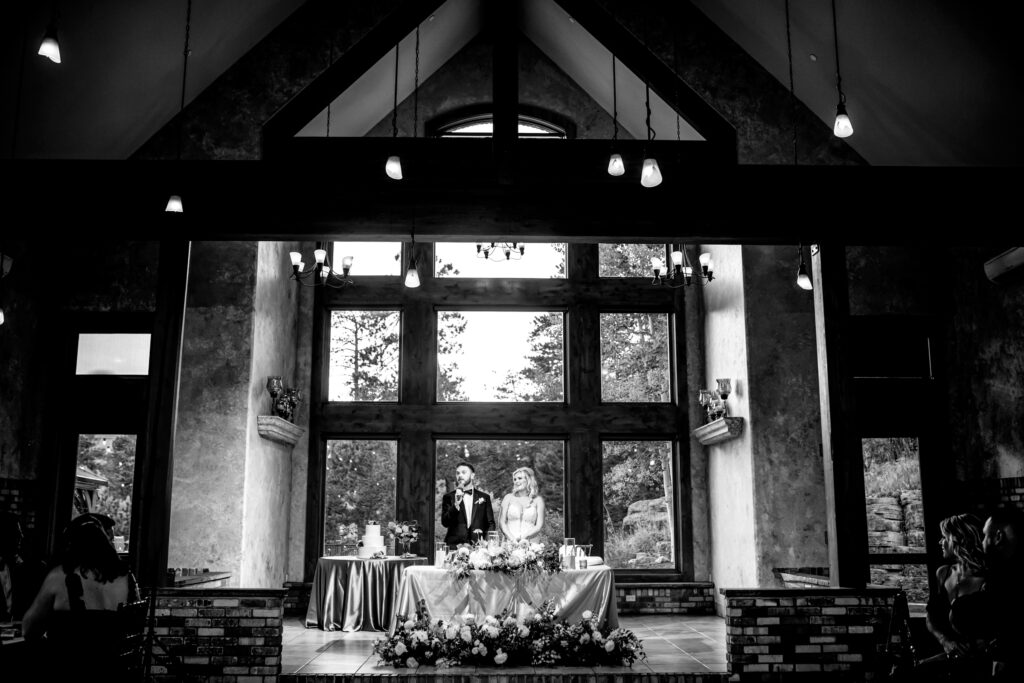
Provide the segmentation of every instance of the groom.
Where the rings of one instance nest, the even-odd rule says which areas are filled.
[[[443,495],[441,521],[447,529],[444,543],[453,546],[463,543],[473,543],[476,539],[473,530],[479,530],[485,533],[496,529],[490,496],[484,492],[474,488],[475,470],[472,464],[464,461],[458,464],[455,471],[456,489]]]

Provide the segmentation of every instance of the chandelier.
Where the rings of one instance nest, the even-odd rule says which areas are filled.
[[[489,243],[476,243],[476,247],[477,257],[495,261],[519,260],[523,257],[525,250],[525,244],[515,242],[511,243],[505,242],[493,242]]]
[[[673,244],[671,254],[672,267],[668,268],[663,258],[651,257],[651,263],[654,275],[651,285],[662,285],[672,288],[677,288],[694,284],[707,284],[714,280],[713,269],[713,261],[710,253],[702,253],[699,257],[700,267],[695,270],[687,254],[684,244],[677,245]]]
[[[314,251],[314,263],[307,269],[300,252],[290,252],[292,268],[291,278],[301,285],[308,286],[325,286],[338,289],[355,284],[348,276],[353,262],[353,256],[343,256],[342,261],[342,269],[341,274],[333,270],[326,250],[319,244]]]

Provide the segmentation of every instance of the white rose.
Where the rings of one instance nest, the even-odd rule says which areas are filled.
[[[406,665],[410,668],[417,668],[418,666],[418,662],[412,657],[411,657],[406,660]]]
[[[599,633],[601,632],[594,632],[592,636],[595,642],[600,643],[602,642],[603,638],[603,636]]]
[[[415,626],[415,622],[411,619],[404,622],[403,626],[406,630],[410,630]]]
[[[488,651],[486,646],[482,644],[479,647],[479,654],[482,656],[486,656]]]
[[[590,640],[590,636],[587,634],[582,634],[584,635],[580,636],[579,642],[582,644],[587,644]]]
[[[615,646],[615,642],[613,640],[609,640],[605,643],[604,647],[605,651],[610,653],[614,650]]]
[[[496,625],[499,623],[495,616],[490,615],[485,616],[485,623],[489,625]]]
[[[504,653],[499,649],[497,654],[493,658],[494,662],[499,665],[504,664],[508,658],[508,654]]]
[[[589,610],[588,610],[583,613],[582,618],[585,620],[589,620],[594,617],[593,616],[593,612]]]
[[[426,642],[428,639],[428,634],[423,630],[415,630],[412,635],[413,639],[419,642]]]
[[[484,627],[484,631],[487,636],[491,638],[496,638],[500,633],[499,629],[495,626],[488,625]]]
[[[394,651],[397,656],[401,656],[407,651],[405,646],[403,643],[399,642],[395,647]]]
[[[459,628],[453,625],[449,625],[445,630],[445,638],[448,640],[452,640],[456,639],[459,635]]]
[[[460,633],[462,640],[468,643],[472,642],[472,636],[471,632],[469,628],[463,628]]]
[[[475,623],[476,619],[475,615],[473,614],[469,614],[465,616],[465,621],[467,624],[471,624]]]
[[[510,626],[516,623],[516,619],[511,616],[507,616],[503,623],[504,626]]]
[[[520,625],[518,629],[518,633],[520,637],[524,638],[529,637],[530,631],[528,627],[524,625]]]

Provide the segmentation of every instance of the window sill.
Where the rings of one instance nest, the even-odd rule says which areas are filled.
[[[263,438],[293,447],[296,445],[300,437],[304,434],[305,430],[282,418],[277,416],[259,415],[257,418],[257,425],[259,434]]]
[[[742,433],[744,418],[740,417],[725,417],[713,421],[694,430],[692,433],[702,445],[710,445],[736,438]]]

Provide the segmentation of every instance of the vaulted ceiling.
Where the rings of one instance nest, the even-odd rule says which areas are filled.
[[[1023,13],[1020,3],[986,3],[984,12],[975,3],[902,0],[898,3],[837,1],[840,65],[855,133],[847,142],[871,164],[938,166],[1018,165],[1024,134],[1015,123],[1024,102],[1024,87],[1010,50]],[[57,3],[63,64],[55,65],[34,54],[51,15],[49,3],[25,2],[3,28],[2,102],[3,157],[125,159],[174,116],[179,104],[186,3],[155,0],[70,2]],[[187,96],[189,102],[303,3],[298,0],[207,0],[193,2]],[[610,103],[609,53],[572,23],[551,0],[524,0],[520,30],[604,107]],[[831,5],[823,0],[791,0],[795,95],[827,125],[831,125],[836,102]],[[784,7],[782,0],[691,0],[693,5],[788,88]],[[445,39],[425,41],[421,69],[434,70],[478,32],[480,0],[450,0],[423,30]],[[350,92],[349,117],[333,120],[357,136],[387,113],[393,92],[391,78],[367,78],[360,92]],[[620,98],[639,88],[639,81],[626,74],[620,84]],[[672,113],[655,101],[655,125],[665,125]],[[642,130],[635,114],[626,113],[623,123],[634,136]],[[631,3],[602,2],[612,13]]]

